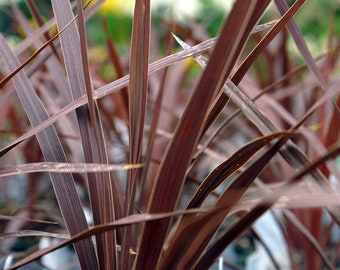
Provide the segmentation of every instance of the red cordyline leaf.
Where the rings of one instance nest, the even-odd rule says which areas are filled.
[[[41,162],[37,163],[28,163],[21,165],[9,166],[5,166],[0,168],[0,177],[22,174],[38,172],[48,172],[63,173],[67,172],[72,173],[90,173],[109,171],[113,171],[134,169],[143,167],[143,164],[134,165],[130,164],[119,164],[119,165],[95,163],[72,163],[50,162]]]
[[[107,158],[103,134],[96,102],[93,100],[91,83],[88,65],[85,29],[85,22],[82,3],[78,1],[78,26],[74,23],[69,26],[60,36],[60,41],[68,79],[73,99],[76,99],[86,95],[88,103],[76,109],[76,113],[86,162],[93,163],[107,163]],[[88,173],[87,178],[88,188],[94,224],[100,224],[114,220],[114,212],[112,208],[112,196],[109,189],[110,174],[104,172]],[[109,264],[114,266],[115,256],[115,236],[113,232],[109,234],[101,235],[96,236],[96,245],[98,252],[99,267],[103,268]],[[74,17],[70,2],[66,0],[52,0],[52,5],[58,27],[58,29],[63,29]]]
[[[204,209],[194,209],[182,211],[168,213],[158,214],[139,214],[128,216],[110,223],[102,225],[98,225],[93,227],[78,234],[70,237],[70,239],[50,247],[39,250],[27,256],[23,259],[8,268],[8,270],[17,269],[17,268],[35,260],[53,251],[71,244],[73,244],[88,238],[94,235],[100,234],[104,232],[111,231],[117,228],[121,227],[130,226],[135,224],[139,224],[145,222],[151,222],[156,220],[161,219],[189,214],[198,213],[203,213],[217,210],[213,209]]]
[[[232,208],[237,204],[241,197],[259,174],[267,165],[283,144],[283,141],[281,144],[268,150],[263,154],[247,168],[231,183],[226,191],[222,193],[216,204],[216,208],[220,209],[214,216],[210,217],[210,213],[201,215],[197,217],[193,216],[189,216],[183,217],[169,246],[162,258],[162,267],[178,269],[191,269],[195,264],[199,257],[206,248],[208,244]],[[189,206],[198,207],[201,205],[202,195],[200,197],[200,192],[210,192],[204,195],[208,196],[217,187],[216,184],[220,183],[248,160],[253,155],[267,144],[277,138],[285,138],[285,142],[293,133],[287,133],[283,132],[260,138],[248,144],[233,155],[225,162],[219,166],[218,170],[211,173],[207,179],[212,185],[211,189],[204,187],[210,183],[204,183],[195,195]],[[208,215],[209,222],[206,221]]]
[[[176,206],[177,201],[182,189],[187,168],[190,162],[193,151],[201,134],[207,111],[213,99],[221,88],[229,75],[247,39],[258,19],[249,22],[250,17],[253,15],[257,7],[265,6],[270,2],[262,1],[237,1],[234,6],[226,21],[206,69],[202,75],[197,87],[194,92],[178,125],[174,135],[168,147],[160,167],[158,175],[153,189],[152,196],[148,209],[150,213],[172,211]],[[146,225],[144,230],[141,244],[137,258],[136,266],[147,269],[156,269],[159,258],[170,222],[170,219],[162,221],[156,221]]]
[[[12,79],[11,78],[23,68],[25,67],[35,58],[41,53],[57,39],[61,33],[65,31],[77,18],[76,15],[72,20],[68,22],[68,24],[50,39],[37,50],[25,61],[13,71],[8,75],[0,81],[0,88]],[[24,40],[14,49],[14,53],[16,56],[28,50],[31,45],[43,35],[52,27],[54,23],[54,18],[41,27],[32,33],[31,33],[29,37]],[[91,17],[97,10],[98,8],[104,0],[99,0],[94,4],[87,10],[86,17],[87,18]],[[48,52],[42,57],[44,62],[48,58],[52,53]],[[3,64],[3,60],[0,58],[0,65]],[[85,9],[90,2],[89,1],[85,7]],[[28,71],[28,76],[32,75]],[[56,42],[57,46],[59,44]]]
[[[41,27],[44,25],[44,21],[42,16],[39,11],[36,5],[33,0],[28,0],[27,2],[29,9],[30,9],[33,16],[39,27]],[[57,59],[61,62],[61,60],[58,55],[56,46],[52,43],[49,44],[51,48],[53,53]],[[51,38],[48,32],[45,32],[43,35],[47,41],[51,39]]]
[[[214,117],[216,117],[229,99],[230,98],[243,112],[247,117],[263,134],[267,134],[271,132],[276,132],[279,130],[274,123],[257,108],[257,106],[232,82],[239,83],[242,78],[256,58],[265,47],[289,21],[302,6],[305,2],[305,0],[298,0],[292,5],[270,30],[267,34],[259,43],[242,64],[233,77],[225,84],[228,86],[223,88],[224,92],[227,96],[221,94],[209,114],[208,124],[213,122]],[[281,155],[285,158],[290,165],[295,168],[300,168],[309,163],[309,161],[305,154],[292,142],[287,142],[289,143],[280,150]],[[332,93],[329,91],[322,97],[323,101],[319,100],[303,117],[291,130],[298,128],[327,98],[327,96],[332,96]],[[197,61],[204,67],[206,63],[206,59],[200,55],[194,55]],[[314,171],[313,176],[317,181],[323,181],[323,176],[318,171]],[[188,49],[188,45],[181,41],[180,40],[181,45]]]
[[[326,91],[328,90],[328,86],[324,78],[318,68],[315,62],[302,35],[295,22],[295,21],[291,20],[293,21],[288,22],[287,26],[297,46],[305,60],[308,66],[318,81],[323,90]],[[276,4],[279,10],[282,15],[288,10],[288,5],[286,1],[284,0],[275,0],[275,4]],[[299,2],[305,2],[305,0],[300,0],[302,1],[296,1]]]
[[[52,184],[62,213],[65,221],[66,226],[70,234],[73,235],[88,228],[87,222],[82,207],[79,197],[77,193],[73,177],[70,173],[66,173],[60,174],[50,173]],[[36,94],[24,72],[20,71],[13,79],[16,89],[18,95],[32,126],[36,126],[49,118],[45,108]],[[66,158],[54,126],[50,126],[37,134],[38,141],[45,159],[52,162],[67,162]],[[80,262],[84,269],[96,269],[97,265],[96,261],[96,257],[93,245],[91,239],[87,239],[75,245],[75,250],[80,257],[84,257],[84,261]],[[4,38],[0,34],[0,53],[7,64],[10,70],[15,70],[19,65],[18,61],[13,54],[7,44]]]
[[[326,154],[310,164],[305,167],[299,172],[285,182],[286,184],[281,188],[261,200],[261,202],[237,222],[228,230],[224,233],[221,236],[216,242],[212,244],[204,254],[202,254],[201,258],[197,264],[196,263],[195,269],[207,269],[214,261],[217,257],[232,241],[243,233],[247,229],[252,225],[254,221],[267,211],[280,197],[294,188],[296,184],[303,180],[305,175],[312,173],[321,165],[325,163],[326,161],[339,155],[340,151],[340,143],[332,146]],[[283,141],[280,141],[272,147],[278,147]]]
[[[0,150],[0,156],[2,156],[6,153],[17,144],[27,139],[41,131],[45,128],[53,124],[57,121],[62,117],[72,112],[76,109],[87,103],[87,96],[82,96],[69,104],[59,111],[35,127],[28,131],[23,135],[7,146]],[[196,54],[207,51],[215,46],[216,41],[214,38],[203,42],[189,49],[184,50],[173,54],[156,61],[150,64],[148,70],[150,75],[165,67],[182,60],[190,57]],[[110,94],[114,93],[127,86],[129,82],[129,75],[127,75],[111,83],[105,85],[97,89],[93,94],[93,98],[97,100],[102,98]],[[14,73],[12,72],[7,76],[12,78],[22,67],[16,69]],[[39,51],[41,51],[46,48],[48,44],[44,44]],[[58,34],[54,37],[56,38],[59,36]],[[68,28],[63,28],[64,31]],[[26,62],[29,63],[30,61]]]
[[[251,66],[257,58],[274,38],[286,25],[288,21],[292,18],[305,2],[305,0],[298,0],[292,6],[275,24],[269,31],[265,36],[257,45],[241,64],[231,79],[232,83],[237,86],[241,81]],[[224,93],[222,93],[219,97],[215,102],[210,111],[207,123],[208,125],[212,123],[220,113],[230,98]]]
[[[242,147],[238,150],[229,158],[221,164],[203,180],[200,186],[197,191],[192,198],[188,205],[188,208],[197,208],[203,203],[204,199],[208,196],[228,177],[247,162],[254,154],[268,144],[273,140],[283,136],[291,135],[291,132],[278,132],[271,135],[260,137],[250,142]]]
[[[147,93],[150,41],[150,21],[151,17],[150,8],[150,0],[136,0],[135,3],[130,55],[130,69],[129,92],[129,162],[142,162],[142,152],[144,127],[147,99]],[[136,186],[141,175],[141,169],[137,169],[128,171],[128,177],[126,187],[124,214],[128,215],[133,214],[136,194]],[[130,259],[131,255],[129,251],[132,245],[132,227],[125,227],[123,233],[122,246],[122,250],[120,258],[120,269],[128,269],[130,266]]]
[[[307,240],[311,243],[326,265],[329,269],[333,269],[332,263],[330,261],[327,257],[327,254],[323,251],[321,246],[320,245],[317,240],[311,233],[298,218],[294,215],[292,211],[286,209],[283,211],[283,215],[296,227],[301,234],[305,236]]]

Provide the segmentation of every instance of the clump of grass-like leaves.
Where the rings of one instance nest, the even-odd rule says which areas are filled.
[[[84,1],[51,0],[51,5],[39,6],[36,1],[26,0],[30,20],[12,0],[6,11],[21,37],[20,43],[12,50],[5,36],[0,33],[1,168],[1,249],[4,264],[12,254],[14,240],[35,238],[15,263],[6,266],[11,269],[27,264],[59,248],[73,244],[81,269],[208,269],[218,260],[232,267],[222,252],[252,228],[255,221],[268,211],[279,209],[277,220],[284,235],[291,259],[289,263],[291,269],[319,269],[323,266],[334,270],[339,264],[339,237],[332,238],[331,233],[340,226],[339,191],[340,173],[335,161],[340,152],[339,78],[335,75],[339,67],[339,38],[334,31],[334,20],[330,20],[327,50],[317,58],[313,58],[299,29],[293,18],[309,0],[295,0],[289,7],[286,0],[236,0],[221,25],[217,37],[209,37],[204,24],[187,19],[188,24],[177,22],[167,15],[156,20],[163,25],[155,27],[151,12],[152,0],[135,1],[129,55],[124,54],[112,35],[118,30],[102,16],[99,30],[107,40],[99,49],[88,41],[87,21],[96,15],[104,1]],[[60,243],[38,250],[37,243],[41,237],[60,238]],[[275,268],[283,267],[268,247],[267,250]],[[299,62],[287,45],[292,40],[299,52]],[[16,201],[9,194],[24,188],[23,195]],[[331,220],[325,223],[326,212]],[[88,207],[91,219],[85,214]],[[293,259],[302,254],[302,260]]]

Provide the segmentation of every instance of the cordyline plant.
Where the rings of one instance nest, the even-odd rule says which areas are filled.
[[[151,17],[151,0],[135,0],[128,62],[110,34],[109,28],[119,31],[105,21],[101,30],[106,34],[105,60],[101,63],[93,55],[87,36],[87,22],[98,10],[104,1],[52,0],[43,14],[37,1],[26,0],[31,19],[11,0],[7,11],[23,40],[12,50],[4,35],[0,33],[1,89],[0,95],[1,109],[1,197],[1,245],[3,261],[11,255],[12,239],[51,237],[60,239],[59,243],[40,250],[34,242],[9,269],[14,269],[36,260],[57,249],[72,244],[81,269],[209,269],[217,260],[234,268],[222,252],[248,231],[265,212],[280,209],[277,217],[291,257],[288,265],[292,269],[336,269],[340,257],[339,238],[331,240],[331,232],[340,225],[339,190],[340,173],[334,161],[340,152],[339,77],[334,76],[339,68],[339,39],[334,32],[334,15],[330,21],[327,51],[317,59],[313,58],[293,17],[309,1],[263,0],[236,0],[221,25],[217,37],[209,38],[204,25],[187,19],[187,24],[177,23],[166,15],[160,20],[167,34],[157,32]],[[11,202],[7,195],[11,182],[19,180],[28,183],[21,202]],[[287,45],[291,38],[299,52],[300,65]],[[273,267],[279,269],[283,266],[267,247]],[[113,72],[109,76],[101,74],[97,67],[101,65],[109,66]],[[92,221],[85,215],[86,205],[90,209]],[[332,221],[323,222],[326,212]]]

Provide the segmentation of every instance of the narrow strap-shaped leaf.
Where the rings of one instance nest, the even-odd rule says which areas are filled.
[[[302,6],[306,0],[297,0],[294,4],[287,12],[282,15],[282,16],[269,31],[266,35],[257,45],[253,50],[242,63],[233,76],[232,75],[231,81],[237,86],[241,81],[244,76],[254,62],[260,54],[274,38],[286,25],[287,23],[296,13]],[[207,124],[211,124],[225,106],[229,99],[229,98],[225,93],[221,93],[210,110],[208,119]],[[207,125],[206,129],[209,127]]]
[[[150,20],[150,0],[143,0],[141,1],[135,1],[135,8],[131,43],[130,60],[130,69],[129,92],[129,161],[131,162],[140,161],[142,152],[144,126],[147,97],[148,69],[149,58]],[[128,215],[132,210],[134,201],[132,189],[138,174],[136,171],[128,175],[128,183],[133,182],[128,185],[128,196],[125,211]]]
[[[108,50],[109,57],[112,64],[115,69],[117,74],[117,78],[123,78],[126,73],[126,71],[124,67],[121,59],[115,44],[113,40],[109,37],[109,29],[107,20],[103,19],[103,26],[105,30],[106,34],[106,42]],[[121,98],[117,99],[122,101],[120,102],[115,101],[117,107],[118,105],[119,107],[119,117],[125,121],[128,121],[128,98],[128,88],[124,87],[119,94]],[[115,97],[118,95],[114,95]],[[122,104],[117,104],[120,103]]]
[[[200,237],[202,241],[194,247],[193,248],[197,250],[197,245],[199,249],[194,256],[197,260],[199,256],[204,251],[202,247],[206,247],[213,237],[224,220],[227,216],[234,205],[236,205],[252,183],[261,172],[268,164],[272,158],[276,155],[282,146],[291,138],[292,134],[286,134],[278,141],[272,146],[247,168],[233,181],[227,189],[220,197],[217,202],[215,207],[225,209],[210,222],[204,226],[206,228]],[[191,262],[193,264],[193,258]]]
[[[258,151],[275,139],[282,136],[292,134],[289,132],[279,132],[270,135],[258,138],[252,141],[245,145],[234,153],[231,157],[221,164],[206,177],[203,181],[190,201],[187,208],[194,208],[198,207],[203,203],[204,199],[212,193],[219,185],[225,181],[225,179],[242,166]]]
[[[211,116],[212,118],[211,112],[215,110],[221,110],[229,99],[229,98],[233,100],[248,118],[263,134],[267,134],[271,132],[276,132],[279,130],[276,126],[266,115],[262,114],[255,104],[233,83],[233,80],[239,82],[249,68],[251,62],[255,60],[256,56],[258,56],[260,51],[259,48],[265,48],[261,45],[266,45],[292,17],[304,3],[304,0],[300,0],[295,3],[294,4],[277,23],[262,40],[257,47],[253,50],[248,58],[253,60],[249,61],[245,60],[241,66],[239,71],[235,73],[232,79],[227,81],[226,85],[223,89],[227,97],[222,94],[216,99],[218,99],[212,108],[212,110],[209,114],[208,121],[212,121]],[[293,168],[301,168],[308,164],[309,160],[299,148],[293,142],[288,142],[280,151],[281,154]],[[297,129],[303,123],[320,104],[315,104],[295,126],[290,130]],[[206,66],[207,61],[202,55],[194,55],[194,58],[199,62],[202,67]],[[313,177],[318,181],[323,181],[322,175],[317,170],[313,173]],[[189,45],[177,38],[178,41],[183,47],[188,49]],[[216,115],[217,111],[212,114]],[[330,95],[329,91],[326,95]]]
[[[324,78],[318,68],[313,58],[303,37],[294,20],[291,20],[291,21],[287,23],[288,30],[289,30],[297,46],[305,60],[308,66],[318,81],[323,90],[326,91],[328,90],[328,86]],[[289,8],[287,3],[286,0],[275,0],[275,3],[281,14],[283,15],[288,9]]]
[[[58,174],[54,173],[50,173],[52,183],[65,223],[71,236],[88,228],[87,222],[82,207],[75,185],[72,175],[69,173]],[[18,95],[32,126],[36,126],[49,118],[46,110],[33,89],[26,75],[21,70],[13,79],[16,89]],[[67,162],[66,158],[57,134],[53,126],[49,126],[36,135],[43,154],[46,160],[52,162]],[[87,239],[75,245],[76,251],[79,257],[84,258],[84,261],[80,261],[81,266],[85,269],[96,269],[96,257],[91,239]],[[0,35],[0,52],[10,70],[15,70],[19,65],[18,61],[11,51],[2,35]]]
[[[4,148],[0,150],[0,156],[3,156],[7,152],[15,145],[32,136],[36,134],[40,131],[56,122],[57,120],[85,104],[87,104],[87,97],[83,95],[52,116],[47,120],[38,125],[39,126],[34,127],[12,143],[8,145]],[[199,44],[187,50],[184,50],[168,56],[154,62],[149,65],[149,75],[152,74],[161,69],[172,64],[192,56],[192,55],[206,51],[214,47],[215,43],[214,39],[210,39]],[[129,82],[129,75],[127,75],[111,83],[105,85],[96,90],[93,94],[94,99],[99,99],[104,97],[110,94],[118,91],[123,88],[127,86]],[[2,84],[7,82],[7,78],[11,78],[39,54],[43,50],[49,45],[46,42],[42,47],[38,49],[37,54],[36,54],[15,70],[15,72],[11,72],[4,80],[0,82],[0,88]],[[57,38],[59,36],[60,32],[57,34],[52,38]],[[64,31],[68,27],[64,27],[61,31]]]
[[[21,165],[0,167],[0,177],[23,174],[38,172],[43,172],[66,173],[66,172],[73,173],[101,172],[106,171],[119,171],[140,168],[144,165],[138,164],[134,165],[130,164],[113,164],[75,163],[48,162],[40,162],[36,163],[29,163]]]
[[[60,36],[61,46],[71,92],[74,99],[80,98],[81,96],[86,95],[88,103],[76,109],[81,138],[86,162],[95,163],[107,163],[107,158],[103,134],[96,102],[93,100],[91,83],[88,65],[85,29],[85,21],[82,3],[78,2],[78,26],[74,23],[70,25]],[[110,175],[104,171],[100,173],[87,173],[88,187],[94,224],[101,224],[114,220],[113,201],[110,188]],[[112,267],[117,260],[115,258],[115,237],[114,232],[103,235],[96,236],[99,262],[101,268],[108,267]],[[52,5],[58,27],[58,29],[63,29],[74,17],[70,2],[66,0],[52,0]]]
[[[142,162],[142,157],[143,136],[147,99],[148,73],[150,42],[150,21],[151,17],[150,8],[150,0],[136,0],[135,3],[133,24],[130,54],[130,64],[129,99],[129,162]],[[126,190],[124,210],[124,214],[128,215],[133,213],[136,194],[136,185],[141,177],[142,169],[128,170],[128,176]],[[124,237],[122,243],[121,262],[120,269],[130,269],[130,255],[129,251],[132,245],[131,227],[124,228]]]
[[[9,149],[14,147],[14,144],[17,144],[33,136],[43,129],[51,125],[63,116],[64,116],[73,111],[77,108],[87,103],[87,96],[83,96],[78,98],[45,121],[28,131],[17,139],[0,150],[0,157],[10,150]],[[215,38],[205,41],[188,49],[175,53],[154,62],[149,65],[149,75],[154,73],[163,68],[170,65],[182,60],[204,52],[214,47],[215,43]],[[127,86],[129,82],[129,75],[126,76],[98,88],[93,94],[94,99],[98,100]],[[305,119],[318,107],[324,103],[329,101],[329,99],[337,93],[336,89],[329,88],[333,90],[323,96],[316,102],[308,113]],[[12,73],[8,75],[12,77]],[[23,68],[18,68],[19,71]],[[45,43],[44,48],[47,46]],[[2,85],[0,81],[0,87]],[[301,125],[303,121],[299,124]]]
[[[0,81],[0,87],[7,83],[12,77],[24,67],[26,66],[36,57],[57,38],[63,31],[67,29],[69,25],[75,21],[77,17],[74,17],[72,21],[71,21],[61,30],[50,39],[43,45],[30,57],[25,61],[14,71],[13,71],[7,76]],[[30,35],[30,38],[23,40],[14,50],[16,56],[23,52],[27,51],[27,50],[35,40],[39,39],[41,35],[48,31],[48,29],[53,25],[54,21],[53,19],[47,23],[37,30]],[[88,19],[98,9],[98,5],[105,0],[98,0],[95,4],[91,6],[86,14]],[[0,58],[0,66],[4,61]],[[92,1],[90,0],[87,5]]]
[[[85,15],[83,11],[84,8],[81,0],[77,0],[78,14],[78,27],[79,31],[82,66],[84,75],[84,81],[86,89],[86,94],[88,101],[89,113],[91,122],[91,126],[87,129],[94,132],[90,134],[91,139],[95,142],[93,147],[96,148],[93,152],[98,151],[98,157],[94,156],[94,161],[104,163],[108,163],[103,129],[99,115],[99,111],[96,100],[93,97],[92,84],[90,74],[87,50],[86,26]],[[113,193],[118,193],[114,189],[114,185],[112,185],[110,174],[102,172],[99,174],[90,176],[89,181],[89,185],[91,197],[97,200],[102,197],[102,199],[96,203],[92,202],[93,212],[97,212],[98,207],[102,207],[104,212],[100,215],[96,216],[95,224],[106,223],[114,220],[115,216],[114,211],[114,204]],[[101,265],[101,268],[109,268],[113,269],[117,268],[117,264],[116,237],[114,232],[104,234],[103,239],[99,236],[101,243],[98,245],[104,250],[101,250],[102,256],[99,256]],[[83,138],[83,145],[87,140],[89,138]],[[91,158],[87,153],[86,158],[87,160]]]
[[[169,268],[179,269],[181,268],[190,269],[204,249],[231,209],[237,202],[249,186],[277,152],[280,146],[278,146],[267,151],[256,161],[252,164],[233,181],[225,192],[221,196],[217,202],[216,207],[223,210],[216,213],[209,222],[204,222],[205,216],[196,218],[188,216],[188,218],[184,216],[178,226],[178,229],[163,257],[163,265]],[[286,141],[293,134],[282,132],[258,139],[246,145],[230,157],[227,161],[223,163],[206,178],[203,182],[189,204],[190,207],[198,207],[202,204],[202,199],[207,196],[232,173],[246,162],[253,155],[259,150],[276,138],[284,137]],[[182,239],[186,239],[185,247]],[[186,254],[180,254],[184,249]]]
[[[217,109],[222,110],[227,101],[230,99],[240,108],[247,117],[263,134],[267,134],[278,130],[278,128],[259,110],[246,94],[243,93],[231,80],[227,80],[226,84],[223,88],[223,93],[218,97],[218,101],[214,104],[218,104],[219,108]],[[199,64],[204,68],[206,67],[208,60],[201,55],[195,55],[194,57]],[[190,48],[190,46],[183,41],[176,37],[175,37],[179,44],[184,48]],[[217,108],[212,107],[214,111]],[[213,122],[208,122],[210,124]],[[208,120],[212,121],[212,119]],[[223,95],[226,94],[226,96]]]
[[[26,73],[29,78],[31,74],[34,74],[38,68],[40,68],[41,59],[48,70],[48,71],[52,76],[56,90],[67,104],[72,101],[71,97],[71,93],[67,81],[62,63],[59,58],[53,57],[49,51],[51,51],[49,47],[45,49],[44,55],[31,64]],[[13,11],[17,19],[22,26],[22,31],[24,31],[26,36],[30,37],[34,31],[31,26],[29,21],[24,15],[17,5],[12,4]],[[76,120],[75,113],[72,113],[70,119],[64,119],[66,120],[58,123],[59,128],[62,133],[67,133],[72,136],[78,136],[77,130],[70,129],[67,127],[71,120],[74,124]],[[80,143],[72,141],[72,143],[66,139],[65,142],[69,148],[73,155],[77,156],[79,149]],[[41,39],[33,39],[32,45],[37,48],[41,47]],[[42,95],[49,91],[41,91]],[[55,45],[59,46],[59,42]],[[46,99],[47,95],[44,95]]]
[[[211,211],[207,213],[200,214],[197,218],[190,218],[186,219],[185,216],[181,217],[189,221],[178,230],[176,228],[176,241],[171,243],[170,243],[169,247],[164,255],[161,260],[159,269],[191,269],[195,262],[197,256],[199,256],[202,252],[199,246],[206,234],[206,225],[211,223],[211,221],[217,218],[219,219],[224,218],[223,209],[216,208]],[[188,217],[192,217],[196,214],[194,213]],[[202,248],[206,248],[203,245]]]
[[[154,146],[157,130],[158,125],[160,121],[160,116],[162,105],[164,94],[166,81],[169,69],[170,68],[166,67],[165,68],[162,75],[158,93],[155,101],[153,113],[152,121],[149,134],[148,139],[145,156],[145,165],[143,168],[141,183],[140,188],[141,194],[143,194],[145,185],[146,178],[149,171],[150,166],[152,158],[152,154]],[[174,44],[173,38],[172,40],[171,35],[169,32],[169,40],[167,44],[167,48],[166,55],[170,54]]]
[[[157,220],[166,218],[179,216],[187,214],[202,213],[214,211],[214,209],[191,209],[189,210],[159,214],[139,214],[128,216],[123,218],[107,224],[99,225],[93,227],[76,235],[65,241],[55,245],[37,251],[27,256],[7,269],[9,270],[16,269],[21,266],[33,261],[49,253],[58,249],[77,242],[92,236],[113,230],[120,227],[129,226],[145,222],[149,222]]]
[[[148,211],[152,213],[172,211],[176,207],[176,203],[181,192],[184,182],[184,177],[194,149],[200,136],[206,113],[212,101],[224,83],[223,79],[227,77],[238,57],[237,53],[243,36],[249,34],[253,28],[255,24],[250,28],[248,24],[248,20],[252,13],[257,1],[236,1],[234,6],[226,21],[206,69],[203,74],[193,94],[177,127],[174,135],[166,151],[165,156],[161,164],[157,178],[153,189]],[[137,266],[146,269],[155,269],[157,265],[160,253],[163,247],[170,220],[158,221],[147,224],[144,229],[140,250],[137,256]],[[146,252],[154,256],[147,256]]]
[[[37,8],[37,7],[33,0],[28,0],[27,2],[29,9],[30,9],[33,16],[39,27],[42,27],[44,24],[44,20],[43,20],[42,16]],[[50,43],[50,46],[56,58],[60,61],[56,46],[52,43]],[[49,33],[47,32],[46,32],[43,34],[46,40],[50,40],[51,38]]]
[[[284,137],[277,142],[259,158],[252,164],[238,177],[234,181],[228,188],[221,196],[215,206],[224,209],[221,214],[217,216],[213,219],[209,223],[204,225],[205,228],[204,233],[200,234],[201,241],[199,246],[200,250],[194,258],[198,259],[198,258],[204,251],[201,247],[206,247],[213,237],[233,206],[237,203],[255,179],[279,150],[289,137]],[[208,259],[210,265],[217,258],[219,254],[215,254],[213,257]],[[201,267],[196,265],[196,269],[206,269]],[[200,264],[200,259],[197,264]]]
[[[306,0],[297,0],[289,9],[282,13],[282,17],[278,20],[277,20],[275,24],[256,46],[241,64],[240,66],[233,76],[232,80],[234,84],[238,85],[251,66],[257,58],[276,36],[279,32],[283,30],[296,13],[300,10],[303,5],[305,4]]]
[[[328,152],[328,153],[318,159],[307,166],[288,180],[284,186],[272,194],[265,198],[253,209],[243,217],[219,238],[216,242],[212,244],[204,254],[202,254],[201,258],[196,265],[194,269],[198,270],[203,269],[208,269],[218,256],[236,237],[241,235],[244,231],[252,225],[254,221],[258,218],[265,212],[283,195],[291,190],[298,182],[302,181],[303,177],[308,174],[316,170],[319,166],[323,164],[328,160],[337,156],[340,152],[340,145],[338,144],[332,147]]]
[[[321,246],[318,242],[317,240],[312,234],[299,219],[295,216],[293,212],[287,209],[283,210],[283,215],[293,224],[295,228],[297,228],[300,233],[305,236],[312,245],[324,262],[329,269],[334,269],[331,262],[324,251],[323,251]]]

